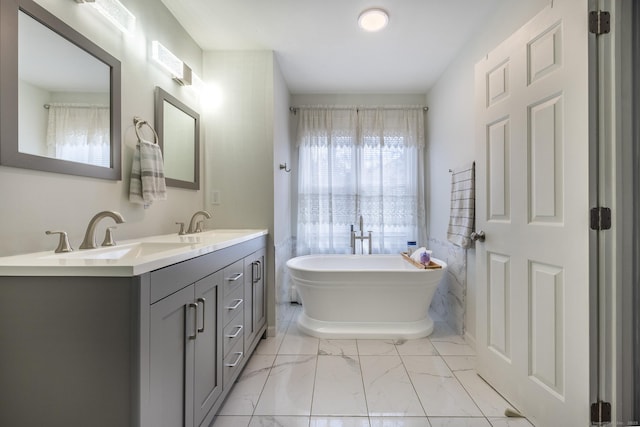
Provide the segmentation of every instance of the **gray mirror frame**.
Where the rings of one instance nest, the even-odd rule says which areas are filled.
[[[119,61],[81,34],[32,0],[0,0],[0,84],[0,165],[58,173],[121,181],[121,65]],[[109,168],[28,154],[19,151],[18,130],[18,14],[20,10],[110,67],[110,111],[111,167]]]
[[[159,140],[159,144],[164,154],[164,101],[169,103],[191,117],[195,120],[194,157],[194,182],[170,178],[165,176],[165,181],[167,186],[189,189],[200,190],[200,170],[199,166],[200,162],[200,117],[198,113],[170,94],[161,88],[156,86],[155,91],[155,102],[154,121]]]

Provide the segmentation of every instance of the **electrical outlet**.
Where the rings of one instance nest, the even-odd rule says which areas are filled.
[[[220,205],[221,203],[221,191],[219,190],[212,190],[210,194],[211,196],[211,201],[210,201],[212,205]]]

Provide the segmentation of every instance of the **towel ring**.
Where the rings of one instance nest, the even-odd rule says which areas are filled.
[[[143,140],[139,132],[140,128],[144,125],[148,126],[151,130],[153,132],[154,138],[154,143],[157,145],[159,141],[159,138],[155,130],[147,121],[142,119],[142,118],[135,116],[133,119],[134,126],[136,135],[139,141]]]

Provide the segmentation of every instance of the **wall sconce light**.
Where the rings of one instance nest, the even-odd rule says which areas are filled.
[[[134,28],[136,18],[120,1],[116,0],[74,0],[78,3],[91,5],[102,15],[115,26],[123,32],[128,34],[132,32]]]
[[[152,59],[168,72],[172,74],[173,78],[181,85],[188,86],[192,84],[192,70],[181,60],[159,42],[155,39],[152,43]]]

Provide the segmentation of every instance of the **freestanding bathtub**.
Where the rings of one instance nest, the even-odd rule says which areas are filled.
[[[312,255],[296,257],[287,261],[287,266],[302,303],[302,311],[298,319],[298,326],[307,334],[321,338],[382,338],[407,339],[428,336],[433,330],[433,322],[428,313],[433,296],[447,266],[442,260],[433,259],[442,269],[426,270],[417,268],[397,254],[386,255]]]

